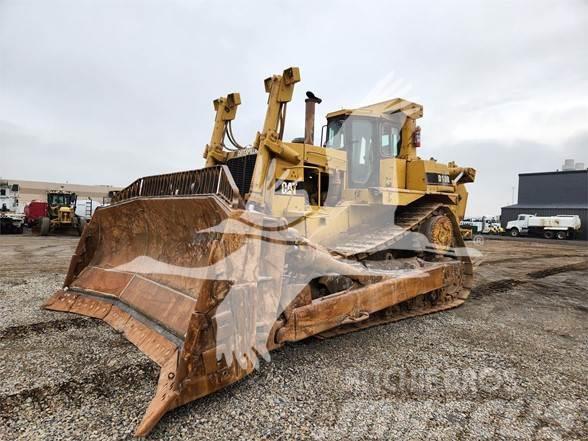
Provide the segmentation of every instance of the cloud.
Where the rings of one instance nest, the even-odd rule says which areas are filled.
[[[213,120],[212,99],[236,90],[243,99],[233,128],[240,143],[250,143],[262,125],[266,102],[262,79],[291,65],[300,66],[303,79],[288,110],[287,140],[303,134],[304,91],[311,90],[324,99],[317,112],[322,113],[390,98],[397,94],[424,105],[422,156],[450,156],[461,162],[462,153],[475,162],[486,162],[487,151],[500,151],[524,162],[504,161],[511,177],[531,162],[550,169],[557,168],[568,152],[562,140],[580,138],[585,126],[588,97],[588,58],[583,55],[588,37],[587,3],[536,1],[531,9],[527,3],[489,3],[484,1],[435,3],[427,2],[328,1],[236,2],[147,1],[58,1],[50,2],[0,2],[0,121],[1,176],[123,185],[139,176],[203,166],[202,151],[209,139]],[[516,151],[519,138],[526,145],[542,145],[543,158],[520,156]],[[495,210],[494,205],[476,202],[472,194],[471,205],[485,212]],[[510,189],[495,189],[498,199],[510,199]],[[18,135],[5,127],[18,127]]]
[[[437,149],[434,157],[442,162],[447,162],[454,159],[461,165],[474,167],[477,171],[476,182],[468,185],[470,195],[468,201],[467,214],[475,216],[487,215],[492,216],[499,214],[501,207],[517,202],[518,186],[518,173],[553,171],[560,169],[565,159],[570,158],[588,165],[588,132],[578,133],[574,138],[563,139],[557,150],[553,146],[522,139],[517,139],[510,141],[483,140],[462,142],[444,145]],[[514,201],[512,200],[513,194],[514,187]]]

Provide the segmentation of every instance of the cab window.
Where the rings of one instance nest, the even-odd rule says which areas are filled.
[[[341,119],[332,120],[328,122],[327,129],[327,138],[326,147],[337,149],[343,149],[345,145],[344,123],[345,119],[341,117]]]
[[[49,201],[50,205],[69,205],[71,202],[71,196],[66,194],[52,194],[54,195],[50,195]]]
[[[399,129],[390,123],[385,122],[381,124],[380,134],[381,156],[387,158],[391,157],[395,157],[398,155],[398,151],[400,138],[400,133]]]
[[[378,157],[374,155],[375,121],[368,119],[361,119],[355,118],[351,120],[351,145],[350,160],[351,166],[350,173],[351,183],[363,185],[368,184],[372,176],[372,172],[375,166],[374,161]]]

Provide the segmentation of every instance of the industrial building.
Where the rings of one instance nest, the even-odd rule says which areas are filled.
[[[519,173],[518,198],[519,203],[501,208],[501,223],[504,228],[509,221],[516,219],[519,214],[535,214],[541,216],[570,215],[579,215],[583,226],[576,235],[577,239],[588,240],[588,172],[583,163],[574,164],[573,160],[566,160],[561,171],[530,173]]]
[[[46,200],[48,190],[62,190],[75,192],[79,199],[91,199],[102,203],[103,199],[108,197],[109,192],[119,190],[120,188],[107,185],[86,185],[63,183],[32,181],[13,179],[4,179],[12,185],[18,184],[19,188],[19,204],[23,207],[33,200]]]

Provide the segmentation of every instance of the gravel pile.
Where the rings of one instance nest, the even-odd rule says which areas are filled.
[[[414,438],[437,439],[477,438],[558,439],[588,439],[588,372],[586,367],[588,335],[587,270],[571,270],[531,280],[525,274],[552,266],[561,266],[587,259],[584,249],[567,247],[553,251],[533,246],[526,252],[541,255],[516,272],[512,261],[501,262],[512,243],[486,243],[482,250],[486,258],[478,267],[477,286],[470,301],[456,310],[387,325],[324,341],[310,340],[291,345],[272,353],[272,361],[236,385],[175,410],[164,417],[149,439],[244,439],[309,439],[316,440]],[[0,439],[130,439],[155,389],[159,368],[108,326],[93,319],[39,310],[40,303],[60,286],[68,262],[64,257],[61,275],[31,268],[29,275],[0,273]],[[504,289],[487,289],[488,284],[502,280],[504,276],[519,283],[504,284]]]

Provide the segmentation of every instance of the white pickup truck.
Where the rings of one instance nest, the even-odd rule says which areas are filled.
[[[509,235],[513,237],[517,237],[521,235],[540,235],[548,239],[556,238],[559,239],[565,239],[573,237],[574,233],[580,229],[581,223],[579,216],[575,215],[561,215],[544,217],[527,214],[520,214],[516,220],[510,221],[507,224],[506,230]]]

